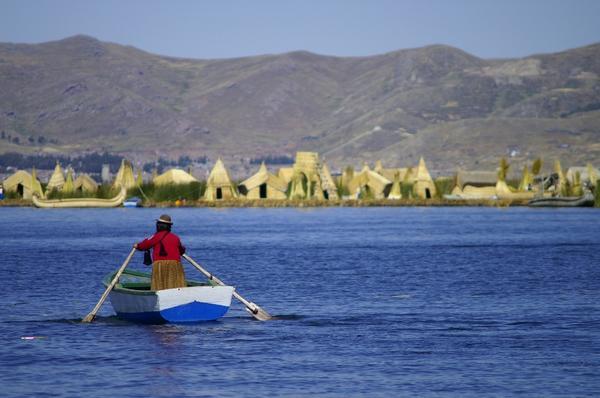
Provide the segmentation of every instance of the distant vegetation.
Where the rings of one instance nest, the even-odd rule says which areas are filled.
[[[208,162],[208,158],[205,156],[201,156],[193,159],[188,156],[181,156],[176,160],[171,160],[160,157],[157,161],[145,163],[142,168],[144,172],[150,173],[156,170],[159,174],[167,169],[175,167],[184,168],[188,167],[194,164],[194,163],[205,164]]]
[[[434,181],[436,188],[436,194],[438,198],[443,198],[443,195],[450,194],[451,194],[453,189],[455,185],[455,182],[453,178],[445,177],[441,177],[434,180]]]
[[[60,144],[58,140],[54,139],[48,138],[42,135],[29,135],[24,138],[15,134],[14,135],[3,130],[0,133],[0,140],[1,140],[17,145],[24,146],[29,145],[34,146],[38,146],[48,144],[52,144],[56,145]]]
[[[414,197],[413,190],[413,184],[405,181],[401,183],[401,190],[402,198],[405,199],[410,199]]]
[[[61,155],[52,155],[48,154],[40,155],[26,155],[10,152],[11,153],[0,154],[0,172],[5,172],[7,167],[13,167],[17,169],[29,170],[34,167],[40,170],[49,170],[54,169],[57,161],[64,166],[70,165],[79,172],[90,173],[100,173],[103,164],[109,164],[111,169],[115,170],[119,168],[123,157],[107,153],[93,153],[72,157]]]
[[[127,197],[131,197],[136,196],[141,198],[145,203],[150,205],[161,202],[174,202],[178,200],[195,201],[201,198],[204,193],[206,186],[206,182],[193,182],[188,184],[169,184],[156,186],[152,183],[148,183],[144,184],[140,187],[135,187],[128,190]],[[118,190],[112,188],[112,186],[107,184],[102,184],[96,193],[85,193],[79,192],[67,193],[59,191],[52,191],[47,193],[47,199],[86,198],[110,199],[118,194]],[[11,192],[9,198],[19,198],[18,194]]]
[[[250,160],[250,164],[261,164],[263,161],[264,163],[274,165],[293,164],[294,162],[294,158],[289,156],[281,155],[283,156],[275,156],[269,155],[267,156],[254,158]]]
[[[13,152],[0,154],[0,172],[6,172],[8,167],[12,167],[16,169],[30,170],[34,167],[39,170],[52,170],[58,161],[64,167],[69,166],[73,167],[76,171],[89,174],[100,174],[104,164],[108,164],[111,170],[115,171],[119,169],[123,156],[111,154],[106,152],[102,153],[93,153],[76,156],[46,154],[26,155]],[[206,164],[209,159],[205,156],[201,156],[193,158],[186,156],[181,156],[176,160],[171,160],[160,157],[157,161],[145,163],[142,168],[145,172],[150,173],[156,169],[159,174],[168,169],[174,167],[185,168],[195,164]]]
[[[138,196],[146,202],[150,202],[154,203],[161,202],[173,202],[177,200],[195,201],[201,198],[206,188],[206,182],[192,182],[188,184],[168,184],[157,186],[152,183],[142,184],[141,189],[137,187],[128,190],[128,196]]]
[[[600,179],[596,181],[594,192],[595,192],[595,207],[600,207]]]

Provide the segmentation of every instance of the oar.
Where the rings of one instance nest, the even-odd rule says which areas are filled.
[[[240,295],[234,290],[233,295],[239,301],[246,306],[246,308],[251,315],[258,320],[262,321],[266,321],[272,319],[271,315],[256,304],[247,300]],[[215,282],[220,285],[226,285],[220,279],[213,275],[196,262],[186,254],[182,256],[210,280]]]
[[[127,266],[134,254],[136,250],[135,246],[117,272],[112,281],[103,294],[99,301],[91,312],[87,316],[82,319],[82,322],[89,323],[93,321],[98,311],[102,305],[109,293],[113,288],[117,282],[119,278]]]

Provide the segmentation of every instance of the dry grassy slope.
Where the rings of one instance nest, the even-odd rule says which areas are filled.
[[[103,150],[157,154],[258,155],[316,149],[336,165],[381,157],[388,165],[412,163],[423,153],[435,168],[482,167],[494,163],[511,148],[518,148],[521,154],[513,160],[522,161],[537,155],[559,156],[566,162],[598,161],[600,90],[600,44],[557,53],[510,60],[482,60],[457,49],[438,45],[399,51],[372,57],[338,58],[302,52],[222,60],[176,59],[149,54],[134,48],[101,42],[82,35],[63,40],[36,45],[0,44],[0,129],[25,140],[29,135],[58,139],[60,150]],[[0,150],[33,151],[33,146],[8,144],[2,139]]]

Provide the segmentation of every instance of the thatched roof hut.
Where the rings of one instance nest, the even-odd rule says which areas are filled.
[[[118,190],[122,187],[128,189],[132,188],[136,186],[136,182],[134,177],[133,170],[131,163],[123,159],[112,186],[113,188]]]
[[[424,199],[428,199],[433,198],[436,194],[436,189],[435,184],[426,166],[424,159],[421,156],[417,169],[413,186],[413,193],[418,197]]]
[[[65,184],[65,180],[63,172],[61,167],[59,163],[57,162],[53,173],[50,178],[48,183],[46,187],[46,191],[59,190],[61,190],[64,184]]]
[[[400,181],[404,181],[407,176],[408,168],[384,168],[381,160],[378,160],[374,169],[374,171],[391,181],[395,179],[396,174],[399,174]]]
[[[392,181],[373,171],[369,167],[366,163],[360,173],[354,175],[353,179],[346,185],[351,196],[360,197],[371,196],[375,199],[385,198],[390,192],[392,185]]]
[[[190,174],[180,169],[171,169],[158,176],[153,179],[153,183],[158,186],[162,185],[173,184],[188,184],[194,182],[198,182],[198,180]]]
[[[235,186],[232,181],[230,176],[221,159],[219,158],[211,171],[207,180],[207,186],[204,194],[203,199],[209,201],[238,198],[238,193]]]
[[[3,181],[3,188],[5,192],[17,192],[23,199],[30,200],[34,193],[41,197],[43,197],[42,187],[38,179],[37,180],[35,169],[30,174],[22,169],[16,172]]]
[[[388,195],[387,199],[397,200],[402,199],[401,185],[400,180],[400,174],[398,171],[394,177],[392,187],[389,194]]]
[[[244,181],[239,186],[239,192],[248,199],[286,199],[286,193],[288,185],[285,181],[268,171],[266,166],[263,161],[257,173]]]
[[[93,193],[97,192],[98,188],[98,184],[89,175],[85,174],[81,174],[74,180],[73,185],[74,191],[79,192]]]

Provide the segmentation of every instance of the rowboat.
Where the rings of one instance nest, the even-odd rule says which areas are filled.
[[[109,199],[87,198],[50,199],[39,198],[36,194],[32,196],[33,205],[39,208],[95,208],[93,207],[105,208],[116,207],[121,205],[125,199],[127,193],[125,188],[121,188],[121,191],[114,197]]]
[[[528,202],[528,206],[533,207],[590,207],[594,205],[594,195],[588,192],[581,196],[573,197],[554,197],[534,199]]]
[[[133,208],[140,207],[141,207],[142,202],[141,198],[137,197],[129,197],[131,198],[127,198],[123,203],[123,207]]]
[[[205,283],[188,280],[187,287],[154,291],[150,290],[151,274],[132,270],[125,270],[121,275],[118,282],[110,292],[109,297],[114,310],[119,318],[131,321],[145,323],[183,323],[215,320],[225,315],[229,308],[234,290],[233,286],[222,286],[210,281]],[[104,277],[103,284],[108,287],[118,271],[114,271]]]

